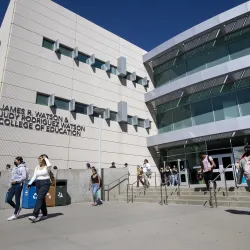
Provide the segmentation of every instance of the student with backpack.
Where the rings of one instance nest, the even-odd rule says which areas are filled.
[[[203,173],[204,179],[204,180],[206,184],[207,189],[209,190],[209,182],[213,180],[213,169],[215,166],[215,164],[212,157],[207,155],[206,153],[202,152],[201,154],[200,152],[201,162],[201,173]],[[215,185],[216,187],[216,182]]]
[[[18,217],[20,213],[21,209],[20,205],[21,203],[21,197],[23,186],[27,180],[29,175],[29,171],[22,157],[21,158],[20,156],[15,158],[14,164],[15,166],[12,171],[11,174],[10,184],[6,198],[7,203],[14,208],[14,214],[8,218],[8,221],[16,220]],[[12,200],[15,195],[15,204]]]
[[[49,190],[51,185],[54,185],[55,181],[54,175],[51,171],[51,164],[48,159],[48,155],[42,155],[38,157],[39,164],[35,169],[34,174],[28,185],[27,189],[29,189],[35,180],[37,180],[36,184],[36,188],[37,198],[35,207],[33,211],[33,216],[29,216],[28,219],[34,223],[40,220],[46,219],[48,214],[47,208],[46,205],[46,196]],[[41,209],[42,215],[43,216],[39,216],[40,211]]]
[[[99,175],[97,174],[97,170],[94,168],[92,168],[92,173],[90,181],[90,185],[92,189],[93,198],[93,202],[92,206],[97,206],[98,204],[98,190],[100,189],[101,185],[101,179]]]
[[[240,173],[244,174],[245,177],[249,188],[250,188],[250,145],[246,145],[244,148],[245,154],[244,152],[243,156],[240,161]]]

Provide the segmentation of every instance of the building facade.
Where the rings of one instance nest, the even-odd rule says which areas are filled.
[[[225,169],[225,174],[219,178],[218,185],[224,183],[225,178],[229,184],[235,185],[237,171],[232,164],[236,163],[242,155],[244,145],[250,142],[250,7],[250,3],[247,2],[193,27],[155,48],[143,57],[145,66],[154,84],[155,89],[145,94],[145,101],[158,127],[158,135],[148,136],[148,148],[153,148],[161,154],[161,168],[165,165],[178,165],[182,171],[180,183],[194,185],[201,184],[197,172],[200,168],[199,153],[203,151],[214,158],[216,165],[214,172],[214,178]]]
[[[146,157],[154,167],[155,163],[147,146],[147,136],[156,134],[156,127],[145,103],[144,94],[154,88],[144,67],[142,57],[146,52],[138,47],[49,0],[11,0],[0,31],[1,44],[0,49],[1,90],[0,113],[0,145],[1,169],[5,168],[5,164],[12,164],[14,157],[19,155],[23,156],[31,169],[37,165],[37,157],[44,153],[48,154],[54,165],[61,169],[83,169],[88,162],[97,167],[99,159],[99,120],[101,124],[101,155],[102,167],[110,167],[112,162],[116,162],[116,167],[122,168],[127,162],[131,173],[136,172],[136,165],[141,164]]]

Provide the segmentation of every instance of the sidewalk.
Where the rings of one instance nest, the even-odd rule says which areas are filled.
[[[156,249],[187,250],[212,250],[222,249],[233,250],[248,249],[250,242],[249,231],[250,211],[238,214],[236,210],[229,212],[222,208],[214,209],[197,206],[162,206],[155,204],[137,204],[115,203],[107,203],[98,207],[92,207],[88,204],[79,204],[63,207],[49,208],[50,218],[35,224],[30,223],[27,218],[28,214],[32,211],[27,210],[23,210],[21,214],[25,217],[16,221],[9,222],[5,219],[11,214],[12,210],[8,210],[0,211],[0,249],[7,250],[48,250],[57,249],[64,250],[68,249],[73,250],[83,249],[90,250],[122,250],[135,249],[152,250]]]

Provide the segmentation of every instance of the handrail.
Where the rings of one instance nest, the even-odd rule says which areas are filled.
[[[104,185],[104,191],[103,189],[104,193],[104,199],[105,197],[105,192],[108,192],[108,202],[109,200],[109,196],[110,190],[111,190],[117,186],[118,185],[119,185],[119,196],[120,194],[120,184],[126,180],[130,181],[129,180],[129,173],[128,173],[124,175],[112,182],[108,184]],[[110,185],[114,184],[115,182],[119,181],[117,184],[117,185],[114,186],[110,188]],[[126,178],[121,181],[121,179],[125,177],[126,176],[128,177]],[[108,187],[108,189],[105,189],[105,187]]]
[[[229,164],[226,168],[225,167],[221,173],[212,180],[209,181],[209,185],[210,199],[210,204],[213,209],[213,201],[212,196],[211,183],[213,184],[213,188],[214,192],[215,203],[216,207],[218,206],[217,202],[216,191],[216,180],[220,177],[221,177],[222,174],[224,174],[224,179],[226,192],[226,196],[228,196],[228,191],[226,178],[225,174],[226,170],[230,167],[234,167],[234,164]]]
[[[157,185],[157,177],[161,177],[161,175],[158,175],[157,172],[152,172],[150,173],[154,174],[155,184],[155,188]],[[137,174],[135,175],[129,175],[132,176],[139,176]],[[150,177],[149,179],[151,179]]]
[[[108,184],[103,185],[105,186],[109,186],[117,181],[118,181],[125,176],[130,176],[128,172],[127,174],[124,175],[112,182]],[[107,191],[109,190],[104,190]]]
[[[165,186],[164,184],[165,188],[165,195],[166,201],[165,199],[165,205],[169,204],[168,203],[167,187],[168,182],[171,186],[171,180],[169,180],[165,183],[164,181]],[[176,174],[178,177],[179,175],[179,179],[177,179],[178,183],[178,196],[180,196],[180,175],[183,173],[185,173],[186,169],[185,169],[181,171]],[[163,201],[162,186],[163,186],[161,182],[161,204],[163,204],[164,203]]]
[[[132,188],[132,202],[133,204],[133,186],[136,182],[137,183],[138,180],[136,181],[135,182],[130,184],[129,182],[127,185],[127,204],[129,202],[128,198],[128,194],[129,186],[131,186]]]

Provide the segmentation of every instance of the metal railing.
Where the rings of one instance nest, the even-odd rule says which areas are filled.
[[[224,180],[225,184],[226,196],[228,196],[228,192],[226,176],[226,171],[229,167],[233,167],[234,169],[234,164],[229,164],[221,173],[212,180],[209,181],[209,185],[210,201],[210,205],[213,209],[214,205],[213,207],[213,197],[212,192],[211,183],[213,184],[214,198],[215,202],[215,206],[218,207],[217,201],[216,190],[216,180],[224,174]],[[234,176],[235,174],[235,168],[234,170]]]
[[[161,200],[160,204],[163,205],[163,204],[167,205],[168,203],[167,185],[168,184],[172,185],[171,184],[171,179],[167,181],[165,184],[165,181],[163,185],[163,183],[161,183]],[[180,175],[186,172],[186,169],[183,170],[176,174],[177,176],[177,185],[178,191],[177,193],[179,197],[180,195],[180,182],[181,180]],[[165,203],[163,200],[163,189],[162,191],[163,186],[165,186]]]
[[[130,184],[129,182],[127,185],[127,204],[129,201],[129,187],[131,186],[132,197],[131,200],[133,204],[134,198],[134,186],[133,188],[134,184],[135,184],[141,181],[137,179],[136,181]],[[146,189],[147,189],[145,177],[144,179],[143,177],[144,181],[144,186],[143,184],[144,191],[144,195],[146,195]],[[156,172],[151,172],[154,173],[155,173],[155,187],[156,185]],[[137,178],[137,175],[129,175],[132,176],[136,176]]]
[[[104,201],[105,199],[105,192],[109,192],[108,193],[107,201],[109,201],[110,193],[110,191],[118,186],[118,191],[120,196],[121,191],[120,187],[121,183],[122,183],[127,180],[128,180],[129,183],[129,173],[126,174],[120,177],[114,181],[108,184],[104,185],[104,190],[103,189],[104,193],[103,191],[104,197]],[[112,184],[116,183],[116,185],[115,185]],[[105,187],[108,187],[107,190]],[[112,187],[109,186],[113,185]]]

